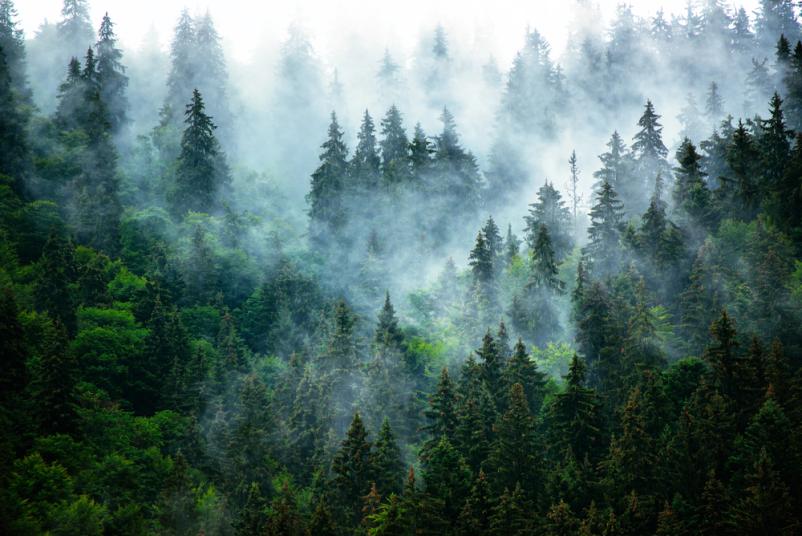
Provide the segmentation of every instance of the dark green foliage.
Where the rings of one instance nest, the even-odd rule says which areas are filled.
[[[342,229],[345,224],[345,215],[342,196],[345,188],[347,169],[347,149],[342,139],[343,135],[337,122],[336,115],[332,112],[327,141],[321,146],[323,150],[320,156],[320,165],[312,175],[312,183],[307,199],[310,206],[310,234],[315,242],[319,247],[325,244],[333,234]]]
[[[588,258],[594,274],[604,276],[613,273],[620,264],[620,239],[622,232],[622,210],[623,206],[611,183],[605,180],[596,195],[596,202],[590,212],[591,223],[588,232],[589,241],[583,250],[584,255]]]
[[[192,94],[192,100],[186,105],[185,120],[186,128],[182,134],[180,153],[178,157],[174,184],[170,196],[174,211],[180,215],[188,211],[210,212],[218,206],[218,195],[222,194],[230,181],[226,162],[214,133],[216,127],[210,116],[206,114],[204,101],[199,91],[195,89]]]
[[[15,81],[12,77],[11,67],[8,62],[8,55],[7,48],[9,44],[0,42],[0,143],[3,147],[2,156],[0,156],[0,174],[12,177],[14,189],[20,195],[24,190],[23,181],[30,167],[30,150],[25,130],[27,119],[20,109],[20,104],[18,94],[14,88]],[[0,17],[3,17],[3,9],[9,9],[4,3],[0,8]]]
[[[345,517],[352,523],[361,518],[361,500],[370,490],[372,474],[371,455],[371,445],[368,441],[367,433],[359,413],[355,413],[353,420],[339,449],[332,462],[333,486],[336,491],[338,504],[343,508]]]
[[[385,418],[377,436],[372,454],[371,462],[374,474],[375,483],[380,493],[384,496],[389,496],[393,494],[401,494],[404,466],[399,448],[391,428],[389,420]]]

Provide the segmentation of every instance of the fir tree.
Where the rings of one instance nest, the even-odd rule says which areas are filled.
[[[404,468],[401,453],[391,428],[389,419],[385,417],[383,421],[371,455],[371,464],[376,486],[381,494],[388,497],[392,494],[400,494],[402,490]]]
[[[334,476],[333,485],[337,493],[338,500],[352,523],[357,522],[361,517],[361,498],[370,491],[371,465],[371,445],[368,440],[368,436],[359,413],[355,413],[354,417],[343,441],[332,462],[332,472]]]
[[[704,226],[710,225],[712,218],[711,195],[708,187],[704,179],[704,173],[701,167],[701,156],[697,153],[696,148],[689,139],[685,138],[677,153],[676,157],[679,165],[675,170],[676,180],[673,192],[674,204],[691,223]]]
[[[396,106],[392,105],[381,122],[382,139],[379,143],[381,154],[381,166],[385,184],[389,186],[405,182],[410,179],[410,171],[409,142],[403,127],[401,114]]]
[[[343,204],[343,195],[347,179],[348,166],[346,161],[347,155],[347,149],[343,141],[343,134],[337,122],[336,115],[332,112],[327,141],[321,146],[323,151],[320,156],[320,166],[312,175],[311,190],[307,196],[307,200],[310,206],[310,233],[315,244],[319,247],[324,245],[344,227],[346,216]]]
[[[718,86],[715,82],[711,82],[709,86],[705,102],[705,112],[710,120],[717,121],[721,116],[723,112],[723,99],[719,92]]]
[[[28,84],[25,43],[25,38],[22,29],[18,27],[19,23],[16,19],[18,15],[13,0],[1,0],[0,5],[0,49],[4,54],[12,89],[14,93],[14,97],[18,104],[31,104],[32,94]],[[2,98],[2,102],[6,103],[6,98]]]
[[[209,212],[219,205],[218,196],[223,193],[230,181],[228,168],[214,133],[216,127],[211,117],[206,114],[204,101],[198,90],[194,90],[191,102],[186,106],[185,121],[187,126],[182,135],[180,156],[178,157],[174,189],[171,194],[173,207],[176,213],[182,214],[188,211]]]
[[[537,202],[530,204],[529,214],[525,216],[526,226],[525,235],[527,244],[531,251],[535,249],[539,234],[541,225],[547,227],[553,245],[557,260],[560,261],[568,255],[573,247],[573,239],[571,229],[571,213],[565,206],[561,194],[547,181],[538,191],[538,198]]]
[[[666,169],[666,158],[668,151],[662,139],[662,126],[659,121],[661,116],[657,114],[651,101],[647,100],[644,111],[638,122],[640,129],[633,138],[632,151],[633,157],[641,183],[632,188],[619,184],[615,185],[616,189],[627,193],[625,199],[630,202],[634,201],[632,209],[639,210],[645,203],[634,195],[628,194],[643,191],[643,187],[649,184],[657,173]]]
[[[763,195],[776,190],[781,182],[789,152],[791,147],[790,142],[791,132],[787,129],[782,108],[783,101],[776,92],[770,101],[770,118],[761,121],[761,134],[758,139],[758,146],[760,153],[760,161],[762,165],[761,183]]]
[[[564,286],[564,282],[559,279],[555,259],[555,255],[547,226],[542,223],[539,227],[535,240],[530,251],[530,269],[529,278],[527,284],[530,288],[537,289],[547,289],[558,294],[562,293]]]
[[[443,368],[435,391],[429,399],[429,407],[425,413],[428,423],[424,429],[428,434],[429,438],[422,452],[422,458],[425,458],[428,454],[440,441],[443,436],[452,444],[456,439],[457,420],[456,405],[456,394],[447,369]]]
[[[526,348],[520,338],[516,344],[511,358],[507,363],[503,376],[508,390],[516,383],[522,385],[529,409],[533,415],[538,415],[545,396],[546,374],[540,371],[527,353]]]
[[[128,83],[128,78],[125,74],[125,67],[121,64],[122,53],[118,46],[113,24],[107,12],[103,18],[98,34],[98,40],[95,45],[97,62],[97,74],[101,100],[105,106],[111,131],[117,133],[125,122],[128,103],[125,93]]]
[[[376,191],[378,184],[381,161],[377,148],[374,123],[366,109],[357,137],[358,141],[350,164],[352,185],[357,191],[364,192]]]
[[[61,12],[62,19],[57,25],[58,34],[65,48],[69,55],[76,56],[85,50],[92,42],[93,31],[89,15],[89,8],[87,0],[64,0]]]
[[[0,43],[0,143],[3,149],[0,155],[0,174],[11,177],[14,191],[20,196],[24,191],[24,180],[30,169],[30,150],[26,132],[26,118],[20,110],[20,103],[17,97],[18,93],[14,89],[14,80],[7,61],[6,48]],[[8,7],[0,3],[0,17],[2,17],[3,10]],[[0,18],[0,31],[2,31],[2,19]],[[2,42],[2,34],[0,34],[0,42]]]
[[[620,263],[620,240],[622,229],[622,204],[619,200],[617,194],[610,183],[605,180],[596,196],[596,204],[591,208],[590,215],[591,222],[588,232],[589,242],[582,251],[589,261],[594,273],[600,276],[612,274]]]
[[[76,411],[78,399],[75,390],[78,379],[78,365],[74,356],[67,349],[67,333],[63,324],[57,318],[53,323],[45,327],[40,344],[41,352],[38,364],[32,376],[31,388],[35,402],[39,426],[43,435],[72,432],[76,417]]]

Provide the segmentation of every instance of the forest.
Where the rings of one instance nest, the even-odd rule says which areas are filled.
[[[657,11],[644,18],[622,3],[604,28],[592,1],[576,1],[567,46],[557,59],[545,37],[522,22],[520,48],[508,64],[434,19],[413,50],[353,46],[348,53],[322,50],[300,24],[289,27],[280,48],[249,67],[232,61],[210,11],[169,13],[175,27],[165,51],[152,35],[139,49],[122,48],[113,11],[93,21],[88,0],[64,0],[60,19],[24,33],[13,0],[0,1],[0,533],[10,535],[503,536],[802,535],[802,6],[790,0],[760,0],[754,13],[716,0],[690,2],[679,14]]]

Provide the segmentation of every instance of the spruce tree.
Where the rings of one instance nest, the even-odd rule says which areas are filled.
[[[88,0],[64,0],[61,12],[62,20],[58,22],[57,27],[58,35],[64,48],[68,55],[76,56],[83,52],[93,41],[93,32],[89,14]]]
[[[18,15],[13,0],[0,0],[0,48],[4,54],[15,99],[18,103],[27,105],[31,103],[32,95],[28,82],[25,43],[25,38],[22,29],[18,27],[19,23],[16,19]],[[7,102],[4,97],[3,102]]]
[[[181,149],[175,174],[175,182],[171,195],[172,207],[177,214],[182,215],[188,211],[209,212],[219,206],[218,196],[223,194],[230,181],[228,166],[214,134],[216,127],[211,118],[205,112],[205,104],[200,93],[197,89],[193,91],[191,102],[186,106],[185,119],[186,127],[181,138]]]
[[[358,192],[374,192],[378,186],[381,161],[377,148],[374,123],[370,115],[366,109],[357,137],[358,141],[350,165],[350,184]]]
[[[18,93],[14,90],[14,81],[7,60],[6,49],[0,44],[0,144],[4,148],[0,153],[0,174],[11,177],[14,191],[20,196],[25,191],[24,180],[30,169],[30,149],[25,129],[27,122],[25,116],[20,110],[20,103],[17,97]],[[0,16],[2,16],[3,4],[0,4]]]
[[[406,182],[410,179],[411,165],[409,154],[409,141],[403,126],[401,113],[396,106],[392,105],[381,122],[381,130],[382,138],[379,143],[381,154],[381,165],[384,182],[388,186]]]
[[[184,106],[187,97],[196,87],[194,78],[195,68],[196,35],[195,25],[187,9],[183,9],[174,29],[174,35],[170,48],[171,65],[167,80],[167,94],[162,113],[164,119],[171,124],[179,122],[181,110]]]
[[[125,67],[121,64],[122,52],[117,46],[117,40],[114,30],[114,25],[106,12],[103,18],[98,34],[98,40],[95,45],[97,62],[97,74],[101,100],[105,106],[108,120],[112,132],[118,132],[126,120],[126,114],[128,105],[125,93],[128,83],[128,78],[125,74]]]
[[[720,94],[718,86],[715,82],[711,82],[709,86],[705,102],[705,112],[709,119],[716,122],[721,116],[723,112],[723,99]]]
[[[570,252],[573,247],[572,224],[571,212],[565,205],[561,195],[552,184],[547,181],[537,192],[538,200],[534,203],[530,204],[529,213],[525,218],[526,224],[525,235],[527,244],[531,251],[535,249],[539,234],[541,225],[546,226],[558,261],[564,259]]]
[[[490,479],[497,490],[510,489],[520,485],[525,495],[530,498],[535,498],[541,489],[541,461],[535,455],[536,447],[535,421],[531,414],[522,384],[516,383],[510,388],[508,409],[495,425],[496,437],[488,461],[490,469]]]
[[[696,148],[689,139],[685,138],[676,155],[679,166],[675,169],[676,180],[673,192],[673,197],[675,206],[689,223],[706,227],[710,225],[713,219],[711,193],[704,179],[705,174],[701,166],[701,156],[697,153]]]
[[[74,335],[77,329],[75,294],[73,288],[77,280],[77,268],[75,260],[75,250],[72,242],[54,229],[50,232],[43,249],[39,264],[39,277],[34,290],[34,301],[37,309],[48,312],[51,318],[60,322],[69,335]]]
[[[545,289],[559,294],[563,292],[564,286],[564,282],[558,278],[558,272],[555,260],[555,254],[553,248],[548,228],[545,224],[540,224],[533,244],[530,251],[530,268],[527,286],[533,289]]]
[[[594,274],[600,277],[614,273],[620,262],[620,239],[622,231],[622,204],[611,184],[605,180],[596,196],[596,204],[591,208],[590,215],[591,224],[588,230],[589,242],[583,250],[583,254],[588,260]]]
[[[740,120],[738,126],[734,132],[726,154],[726,161],[731,174],[726,178],[733,182],[737,203],[737,213],[741,218],[750,219],[755,215],[760,198],[759,185],[757,180],[758,172],[759,154],[753,137]]]
[[[425,413],[428,423],[424,428],[429,438],[422,449],[421,456],[424,460],[428,454],[440,441],[443,436],[452,444],[456,441],[457,418],[456,405],[456,393],[447,369],[443,367],[437,386],[429,399],[429,407]]]
[[[506,365],[503,376],[508,393],[515,383],[522,385],[529,409],[533,415],[538,415],[545,397],[546,374],[540,371],[535,363],[528,354],[520,337],[515,346],[512,356]]]
[[[392,494],[401,494],[405,467],[402,458],[401,452],[391,428],[389,419],[385,416],[378,434],[371,455],[371,463],[375,484],[381,494],[388,497]]]
[[[75,392],[79,369],[75,357],[67,348],[67,333],[64,326],[58,318],[45,327],[40,344],[41,351],[37,366],[32,375],[31,388],[36,406],[36,412],[41,433],[45,435],[60,433],[72,433],[75,422],[78,398]]]
[[[342,443],[332,462],[333,486],[336,491],[339,503],[352,524],[356,524],[361,517],[361,498],[370,491],[372,469],[371,462],[371,444],[358,411],[354,416],[350,426]]]
[[[617,184],[615,189],[621,191],[626,202],[632,205],[630,209],[641,210],[645,203],[645,199],[637,197],[637,192],[642,192],[651,182],[658,172],[665,171],[667,167],[666,158],[668,151],[662,139],[662,126],[659,121],[661,116],[657,114],[651,101],[647,100],[643,113],[638,122],[640,129],[633,138],[632,149],[632,154],[640,182],[633,187]]]
[[[323,150],[320,156],[320,165],[312,175],[311,189],[307,196],[307,200],[310,206],[309,214],[310,218],[310,234],[314,243],[319,247],[323,246],[341,230],[345,226],[346,218],[345,209],[343,205],[343,196],[347,179],[348,168],[347,161],[347,149],[343,141],[343,134],[337,122],[336,114],[331,113],[331,123],[328,129],[328,140],[321,146]]]

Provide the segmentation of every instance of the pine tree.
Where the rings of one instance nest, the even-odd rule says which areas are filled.
[[[602,436],[602,425],[599,399],[593,389],[585,387],[586,375],[586,364],[575,355],[569,366],[564,390],[556,395],[548,409],[548,417],[553,438],[549,443],[550,450],[556,455],[556,459],[561,459],[569,453],[578,461],[587,458],[592,461],[599,458]]]
[[[555,255],[547,225],[541,224],[538,229],[535,240],[530,251],[530,270],[527,285],[533,289],[547,289],[558,294],[562,293],[564,289],[564,282],[559,279],[555,259]]]
[[[632,162],[626,146],[618,132],[614,131],[609,142],[607,143],[608,151],[598,156],[604,166],[599,170],[592,174],[598,180],[593,189],[598,189],[605,181],[611,184],[615,190],[620,185],[624,185],[631,180],[630,177]]]
[[[535,249],[539,234],[541,225],[546,226],[552,242],[557,261],[561,261],[570,253],[574,243],[571,230],[571,213],[565,205],[561,195],[552,184],[547,181],[538,191],[538,200],[530,205],[529,214],[525,217],[526,225],[525,234],[527,245],[531,250]]]
[[[521,242],[516,235],[512,233],[511,224],[508,224],[507,234],[504,243],[504,254],[505,266],[509,266],[518,255],[520,251]]]
[[[489,485],[484,471],[480,469],[469,496],[460,514],[458,524],[460,533],[463,534],[475,535],[484,534],[488,531],[492,512],[492,497]]]
[[[494,508],[490,521],[490,534],[494,536],[511,535],[522,535],[530,533],[533,523],[530,503],[526,499],[525,495],[520,485],[516,485],[512,491],[505,489]]]
[[[4,54],[12,89],[14,93],[14,98],[21,104],[27,105],[31,103],[32,93],[28,84],[25,43],[25,38],[22,29],[18,27],[19,23],[16,19],[18,15],[13,0],[0,0],[0,49]],[[2,98],[2,102],[6,103],[6,99]]]
[[[756,212],[760,197],[757,179],[758,172],[757,167],[759,160],[759,155],[752,136],[740,120],[738,126],[733,134],[731,142],[727,150],[726,159],[731,175],[727,178],[732,180],[736,194],[738,213],[743,219],[751,219]]]
[[[398,320],[391,302],[389,293],[387,291],[383,307],[378,317],[378,321],[374,337],[375,344],[387,348],[400,349],[403,342],[403,335],[398,325]]]
[[[396,106],[392,105],[381,122],[382,139],[379,143],[381,154],[381,165],[384,182],[388,186],[404,183],[410,179],[410,172],[409,141],[404,130],[401,114]]]
[[[710,327],[710,332],[715,342],[705,350],[704,357],[710,364],[722,389],[723,393],[731,397],[735,395],[736,384],[735,371],[737,365],[738,357],[736,353],[738,345],[734,324],[726,310],[722,310],[719,318]]]
[[[183,133],[181,141],[181,151],[178,158],[174,188],[171,195],[173,207],[176,213],[183,214],[188,211],[209,212],[219,205],[218,196],[222,194],[230,181],[227,163],[214,134],[216,127],[211,117],[206,114],[204,101],[198,90],[194,90],[191,102],[186,106],[185,121],[187,126]]]
[[[4,149],[0,153],[0,174],[11,177],[14,191],[19,195],[24,194],[24,180],[30,168],[30,150],[26,132],[26,118],[20,110],[20,103],[17,96],[18,94],[14,89],[15,82],[7,62],[6,48],[0,43],[0,143]],[[0,4],[0,16],[1,18],[3,14],[4,4]],[[2,20],[0,17],[0,31],[2,30]],[[2,34],[0,34],[0,42],[2,42]]]
[[[423,507],[434,511],[438,522],[446,527],[456,524],[461,509],[470,492],[471,473],[464,459],[456,449],[445,436],[441,436],[438,441],[423,460],[423,474],[425,485],[424,489],[427,501],[432,504]]]
[[[85,50],[92,42],[93,31],[89,15],[89,8],[87,0],[64,0],[61,12],[62,19],[57,25],[58,35],[68,55],[76,56]]]
[[[272,501],[270,507],[271,514],[267,519],[265,532],[266,536],[304,536],[306,532],[303,525],[303,520],[297,506],[295,495],[289,485],[288,481],[285,480],[278,494]]]
[[[542,487],[541,462],[535,455],[536,448],[535,421],[531,414],[522,384],[517,383],[512,385],[509,396],[509,406],[506,413],[500,418],[495,427],[496,437],[487,463],[491,469],[490,478],[496,489],[515,488],[519,483],[526,497],[535,498]]]
[[[676,180],[673,193],[675,207],[692,223],[705,227],[711,224],[713,218],[710,191],[704,179],[705,174],[701,167],[701,156],[697,153],[696,148],[686,137],[677,152],[676,158],[679,164],[675,171]]]
[[[421,174],[426,171],[431,163],[433,154],[435,150],[419,123],[417,123],[414,130],[414,134],[409,146],[410,156],[410,161],[413,173],[419,179]]]
[[[34,299],[37,309],[48,312],[51,318],[59,321],[70,335],[74,335],[77,329],[75,294],[72,287],[77,279],[77,270],[72,242],[53,229],[50,233],[43,249],[39,263],[40,275],[34,291]]]
[[[705,102],[705,112],[709,119],[716,122],[721,116],[723,112],[723,99],[719,92],[718,86],[715,82],[711,82],[709,86]]]
[[[507,363],[503,376],[508,390],[516,383],[522,385],[529,409],[533,415],[538,415],[545,396],[546,374],[540,371],[527,353],[523,342],[520,338],[516,344],[511,358]]]
[[[18,402],[13,398],[22,392],[28,380],[28,371],[26,367],[27,352],[23,342],[23,327],[20,321],[17,301],[11,288],[5,287],[0,292],[0,360],[1,365],[0,380],[0,405]]]
[[[732,26],[732,48],[735,53],[745,53],[753,48],[754,42],[754,35],[750,28],[750,23],[749,16],[744,8],[740,6],[735,13]]]
[[[348,169],[347,160],[347,149],[343,141],[343,134],[337,122],[336,115],[332,112],[327,141],[321,146],[323,150],[320,156],[320,165],[312,175],[311,190],[307,196],[307,200],[310,206],[309,214],[310,218],[310,234],[315,244],[319,247],[323,246],[345,226],[346,216],[343,204],[343,194],[346,186]]]
[[[231,130],[231,114],[228,108],[227,93],[228,77],[226,63],[220,37],[215,28],[211,15],[208,11],[194,23],[194,47],[192,51],[194,60],[193,87],[198,89],[205,96],[207,108],[215,119],[218,126],[222,127],[224,133]]]
[[[128,78],[125,74],[125,67],[121,64],[122,52],[116,45],[117,41],[112,22],[107,12],[103,18],[98,34],[98,40],[95,46],[96,50],[98,83],[100,88],[100,96],[106,109],[111,131],[117,133],[126,120],[127,100],[125,93],[128,83]]]
[[[404,472],[404,466],[401,453],[391,428],[389,419],[385,417],[375,443],[371,456],[371,463],[375,484],[382,495],[401,494]]]
[[[61,433],[71,433],[76,420],[76,410],[78,399],[75,392],[79,369],[75,357],[67,348],[67,333],[64,326],[58,318],[50,324],[46,326],[40,344],[41,351],[37,367],[33,372],[31,385],[39,425],[42,435]]]
[[[171,65],[167,80],[167,94],[162,114],[168,123],[178,123],[180,118],[180,112],[186,101],[186,97],[196,87],[195,72],[196,33],[194,22],[187,9],[183,9],[174,29],[174,35],[170,48]]]
[[[770,118],[761,121],[761,133],[758,139],[758,145],[762,167],[761,179],[762,193],[766,195],[776,190],[781,182],[790,150],[790,140],[791,132],[787,129],[782,108],[783,101],[776,92],[770,101]]]
[[[786,100],[785,103],[785,111],[789,127],[798,132],[802,129],[802,42],[798,41],[794,49],[793,55],[790,60],[788,69],[784,80]]]
[[[377,149],[374,122],[366,109],[357,137],[358,141],[350,164],[351,172],[350,171],[352,185],[359,192],[374,192],[378,186],[381,160]]]
[[[435,138],[434,149],[434,165],[440,181],[431,187],[451,208],[452,213],[465,216],[474,212],[479,203],[481,179],[475,157],[461,146],[454,118],[448,109],[444,108],[440,118],[443,124],[443,131]],[[413,154],[413,166],[417,155]]]
[[[470,468],[475,472],[481,468],[487,457],[493,435],[493,426],[496,419],[498,402],[492,393],[485,378],[483,366],[478,363],[470,356],[463,365],[458,394],[458,422],[456,432],[457,441],[455,445],[459,450]]]
[[[568,198],[570,203],[570,207],[573,218],[573,226],[576,231],[578,225],[578,208],[582,201],[582,195],[578,192],[580,170],[579,169],[577,161],[576,151],[573,149],[568,162],[569,164],[570,177],[568,185]]]
[[[662,126],[659,121],[661,116],[657,114],[651,101],[647,100],[644,111],[638,122],[640,129],[633,138],[632,154],[641,183],[629,188],[625,185],[617,184],[615,189],[627,194],[624,198],[631,205],[631,209],[638,211],[645,205],[645,199],[638,199],[636,193],[650,183],[658,172],[665,171],[667,167],[666,158],[668,151],[662,139]]]
[[[682,234],[678,227],[667,217],[665,203],[662,199],[662,176],[657,174],[655,188],[647,211],[643,214],[637,236],[637,245],[640,250],[659,267],[664,268],[677,262],[682,256],[684,246]]]
[[[501,401],[505,395],[504,388],[502,381],[503,362],[498,350],[496,343],[488,329],[483,338],[481,348],[475,352],[480,360],[479,365],[482,378],[491,394],[496,402]]]
[[[317,503],[311,517],[308,529],[310,534],[318,536],[337,536],[340,532],[330,511],[324,499],[321,498]]]
[[[760,6],[755,23],[755,32],[758,46],[763,50],[769,50],[774,44],[778,35],[785,35],[789,40],[794,41],[799,38],[800,30],[792,0],[760,0]]]
[[[494,296],[494,254],[491,250],[483,233],[480,231],[477,235],[474,247],[469,254],[469,263],[473,278],[473,283],[475,288],[482,293],[482,297],[490,302]]]
[[[267,506],[259,486],[256,482],[251,482],[248,491],[246,502],[235,526],[236,534],[242,536],[247,536],[262,533],[266,522],[266,515],[265,510]]]
[[[355,413],[353,419],[344,439],[332,462],[333,486],[337,493],[338,501],[344,510],[349,520],[355,524],[361,517],[361,498],[370,491],[371,465],[371,445],[368,440],[367,433],[359,413]]]
[[[602,276],[614,273],[620,261],[620,239],[622,231],[622,204],[619,200],[617,194],[609,182],[605,180],[596,196],[596,204],[591,208],[590,215],[591,222],[588,232],[589,242],[583,250],[583,254],[589,261],[594,274]]]
[[[441,372],[439,381],[434,393],[429,397],[429,407],[425,413],[428,423],[424,429],[427,433],[429,438],[424,446],[421,455],[424,459],[428,454],[440,441],[443,436],[452,444],[456,439],[457,420],[456,405],[456,394],[447,369],[443,368]]]
[[[494,268],[497,272],[500,271],[500,260],[503,249],[503,244],[499,229],[492,217],[489,217],[481,231],[484,237],[488,249],[492,255]]]

